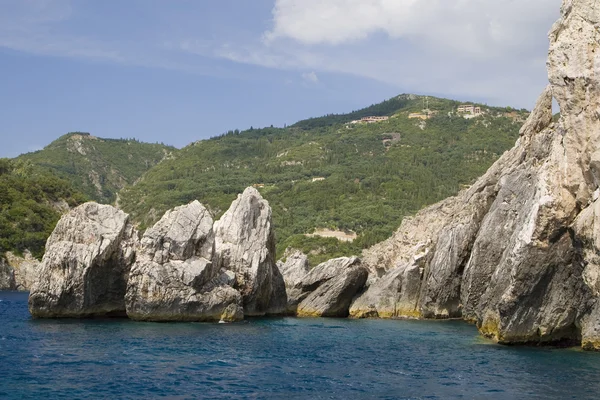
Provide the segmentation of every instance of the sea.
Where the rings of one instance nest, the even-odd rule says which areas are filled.
[[[405,399],[600,399],[600,354],[570,349],[500,346],[481,338],[474,326],[458,321],[416,321],[282,318],[254,319],[231,324],[189,323],[140,323],[124,319],[42,320],[31,319],[27,309],[27,293],[0,292],[0,399]]]

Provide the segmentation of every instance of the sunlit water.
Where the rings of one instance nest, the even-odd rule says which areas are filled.
[[[458,322],[431,322],[319,319],[257,319],[238,324],[162,323],[138,323],[125,320],[32,320],[27,310],[27,294],[0,292],[0,399],[41,398],[224,398],[327,399],[384,398],[445,399],[454,398],[479,399],[600,399],[600,355],[572,349],[501,347],[482,340],[473,326]]]

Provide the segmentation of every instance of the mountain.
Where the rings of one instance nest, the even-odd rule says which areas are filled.
[[[35,165],[28,161],[0,159],[0,259],[8,250],[17,254],[22,254],[28,249],[34,257],[40,258],[43,254],[46,240],[54,228],[62,213],[86,201],[86,197],[74,189],[70,183],[48,170]]]
[[[198,199],[218,218],[237,195],[248,186],[256,186],[272,206],[279,256],[289,247],[297,247],[310,254],[312,264],[337,256],[354,254],[390,236],[404,216],[414,214],[425,206],[457,193],[462,186],[470,184],[490,166],[500,155],[514,144],[521,124],[528,115],[527,111],[473,104],[465,110],[458,101],[411,95],[401,95],[376,105],[347,114],[327,116],[301,121],[287,128],[250,129],[242,132],[232,131],[218,137],[193,143],[147,171],[137,182],[119,192],[120,206],[144,227],[153,224],[167,209]],[[356,240],[351,242],[310,235],[316,233]],[[361,122],[357,120],[368,117],[383,117]]]
[[[60,177],[70,181],[75,189],[84,193],[90,198],[101,203],[113,203],[116,199],[116,193],[127,185],[131,185],[145,172],[158,163],[176,149],[172,147],[159,144],[143,143],[133,139],[104,139],[93,136],[88,133],[74,132],[65,135],[53,142],[42,150],[22,155],[18,159],[28,161],[39,166],[53,171]]]

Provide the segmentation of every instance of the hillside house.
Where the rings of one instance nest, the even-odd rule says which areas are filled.
[[[427,114],[419,113],[410,113],[408,117],[410,119],[416,119],[427,120],[431,117]]]
[[[478,116],[482,114],[481,108],[478,106],[470,105],[466,104],[468,105],[461,105],[457,108],[457,112],[460,113],[469,114],[474,116]]]
[[[325,180],[325,177],[314,177],[313,179],[312,177],[312,182],[323,181]]]
[[[360,122],[369,123],[373,123],[386,121],[390,118],[387,116],[368,116],[370,117],[365,117],[361,118]]]

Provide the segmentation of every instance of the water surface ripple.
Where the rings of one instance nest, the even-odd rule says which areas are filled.
[[[432,322],[318,319],[254,319],[240,324],[160,323],[138,323],[126,320],[32,320],[27,310],[27,293],[0,292],[0,399],[112,398],[226,399],[263,398],[358,399],[369,398],[394,399],[600,399],[600,354],[583,352],[575,349],[504,347],[489,343],[479,337],[474,327],[460,322]]]

